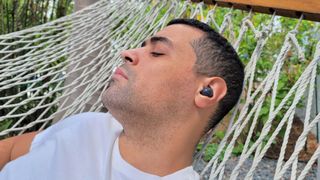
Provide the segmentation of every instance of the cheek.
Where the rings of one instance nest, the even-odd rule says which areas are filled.
[[[156,96],[166,96],[172,94],[181,93],[183,90],[182,94],[190,86],[194,85],[195,81],[192,65],[184,65],[183,67],[183,62],[174,65],[170,63],[171,64],[164,64],[164,62],[155,63],[149,64],[144,64],[144,67],[138,70],[138,72],[134,82],[131,84],[142,93],[147,94],[151,93]]]
[[[180,70],[176,69],[176,70],[167,71],[163,71],[162,73],[150,78],[149,83],[146,79],[143,86],[148,87],[146,89],[154,94],[160,98],[160,97],[165,98],[173,98],[175,99],[179,97],[184,98],[187,96],[192,95],[194,94],[194,90],[192,88],[195,84],[195,80],[191,73],[192,73],[192,71],[184,72]]]

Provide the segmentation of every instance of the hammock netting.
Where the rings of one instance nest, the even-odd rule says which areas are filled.
[[[54,21],[28,29],[0,36],[0,137],[6,137],[22,133],[47,128],[52,122],[77,113],[88,111],[104,111],[100,98],[100,94],[106,87],[113,68],[121,64],[120,51],[139,46],[143,40],[161,29],[173,18],[196,18],[209,24],[230,41],[246,65],[245,86],[241,100],[233,110],[229,117],[229,125],[214,155],[202,170],[201,175],[210,179],[237,179],[242,166],[248,158],[252,158],[252,164],[244,179],[253,179],[256,168],[276,139],[281,133],[283,139],[280,153],[274,173],[274,179],[281,179],[290,168],[291,179],[304,179],[311,168],[315,164],[320,152],[320,147],[316,148],[303,170],[298,173],[297,168],[299,154],[305,146],[308,134],[317,126],[320,116],[312,110],[315,105],[317,65],[320,60],[319,24],[315,23],[310,31],[317,42],[312,45],[312,51],[306,55],[305,48],[301,46],[297,36],[304,32],[299,32],[299,28],[304,21],[300,18],[292,28],[288,30],[276,52],[270,52],[270,47],[279,33],[283,33],[279,24],[279,18],[276,14],[263,16],[268,17],[260,23],[255,23],[254,19],[261,14],[205,5],[204,3],[193,4],[187,1],[153,1],[103,0],[80,11]],[[285,161],[284,157],[295,114],[301,103],[305,106],[303,130],[296,142],[291,156]],[[243,146],[236,165],[231,174],[225,174],[226,163],[233,155],[233,151],[239,144],[241,138]],[[283,83],[280,79],[286,76],[288,67],[294,63],[292,59],[300,66],[299,71],[290,83]],[[207,144],[211,142],[214,132],[212,131],[202,143],[203,148],[196,154],[194,162],[195,166],[200,163]],[[261,68],[261,63],[269,59],[269,68]],[[253,45],[253,49],[246,51],[242,48],[247,44]],[[279,95],[281,88],[287,88],[286,94]]]

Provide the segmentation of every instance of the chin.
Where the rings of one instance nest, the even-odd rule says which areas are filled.
[[[110,98],[112,93],[110,92],[112,89],[112,88],[109,84],[108,86],[102,94],[101,100],[104,107],[108,109],[110,112],[110,104],[109,100],[110,102],[109,96]]]
[[[111,79],[108,84],[106,89],[108,89],[112,86],[114,85],[115,81],[116,80]]]
[[[109,112],[113,112],[117,111],[118,108],[119,110],[119,98],[118,100],[119,92],[118,94],[117,89],[111,86],[103,92],[101,101],[102,101],[103,106],[109,110]]]

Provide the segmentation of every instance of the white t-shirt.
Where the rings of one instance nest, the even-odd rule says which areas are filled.
[[[118,137],[122,130],[122,126],[108,113],[94,113],[83,113],[69,117],[50,127],[36,136],[33,141],[29,153],[7,164],[0,172],[0,180],[161,180],[190,180],[199,179],[199,175],[195,172],[191,166],[164,177],[161,177],[143,172],[134,167],[125,161],[120,155],[118,143]]]

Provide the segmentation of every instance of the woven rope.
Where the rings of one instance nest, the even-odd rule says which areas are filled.
[[[29,129],[42,129],[49,125],[51,121],[60,119],[83,111],[101,111],[103,107],[100,100],[101,92],[105,89],[113,68],[121,64],[119,54],[122,50],[138,46],[144,39],[161,29],[172,18],[185,17],[196,18],[210,24],[220,33],[226,35],[236,50],[240,53],[242,44],[249,33],[253,34],[256,43],[255,48],[248,59],[246,67],[245,82],[243,98],[244,102],[239,101],[232,114],[229,127],[214,156],[207,164],[200,175],[204,176],[205,172],[210,172],[210,179],[225,179],[224,172],[228,160],[232,155],[232,151],[245,128],[248,129],[242,152],[238,162],[229,179],[237,179],[242,166],[249,157],[253,157],[253,162],[249,171],[244,179],[252,179],[256,169],[282,128],[286,128],[281,150],[275,171],[274,179],[281,179],[288,168],[292,168],[291,179],[303,179],[319,156],[320,148],[318,147],[300,174],[297,173],[298,155],[304,147],[308,134],[320,119],[320,114],[314,115],[311,111],[313,104],[315,78],[317,73],[317,65],[320,60],[320,41],[314,48],[314,54],[308,65],[286,95],[276,107],[276,100],[280,77],[284,64],[288,63],[288,52],[295,52],[301,62],[308,62],[303,48],[296,39],[302,18],[297,23],[286,35],[279,53],[275,55],[273,66],[267,75],[256,84],[257,65],[270,40],[275,33],[274,26],[277,20],[276,14],[271,15],[268,21],[262,24],[254,25],[253,20],[254,15],[251,11],[242,20],[241,25],[233,24],[233,11],[232,7],[224,14],[222,23],[217,22],[217,12],[219,7],[208,7],[201,3],[194,5],[187,1],[127,1],[123,0],[115,1],[102,0],[91,6],[73,14],[45,24],[17,32],[0,36],[0,123],[13,123],[0,132],[0,136],[4,136],[14,133],[22,133]],[[297,141],[293,152],[288,161],[284,162],[284,156],[292,127],[293,119],[298,104],[308,93],[303,131]],[[270,98],[269,115],[257,139],[252,143],[252,138],[267,98]],[[195,165],[200,162],[204,149],[214,136],[212,131],[203,145],[203,149],[195,156]],[[271,128],[277,115],[285,109],[286,110],[275,129]]]

